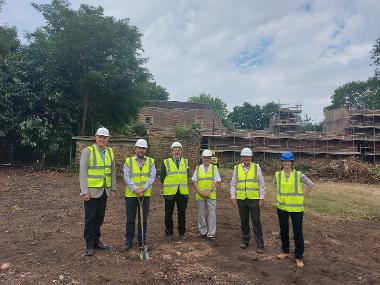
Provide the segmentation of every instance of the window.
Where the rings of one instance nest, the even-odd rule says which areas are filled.
[[[153,124],[153,117],[151,116],[146,116],[145,119],[145,124]]]

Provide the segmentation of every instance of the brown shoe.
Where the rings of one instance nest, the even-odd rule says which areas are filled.
[[[296,259],[296,266],[299,268],[303,268],[304,266],[304,264],[303,260],[299,259]]]
[[[277,255],[277,259],[282,260],[283,260],[289,257],[289,254],[287,253],[281,253]]]

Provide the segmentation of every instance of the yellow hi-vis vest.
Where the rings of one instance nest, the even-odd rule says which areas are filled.
[[[276,172],[277,194],[277,207],[282,210],[290,212],[304,212],[304,194],[302,188],[301,176],[301,172],[293,170],[290,175],[287,181],[284,171]]]
[[[259,194],[258,170],[260,167],[257,163],[252,163],[247,173],[246,174],[243,168],[243,164],[235,165],[236,189],[236,198],[240,200],[251,199],[259,199],[260,195]]]
[[[172,157],[164,160],[164,163],[166,171],[166,176],[164,180],[163,187],[163,195],[175,195],[179,187],[180,194],[185,195],[189,195],[188,180],[188,159],[181,158],[178,169]]]
[[[150,177],[150,170],[154,163],[154,159],[149,157],[145,157],[145,161],[142,169],[140,169],[135,156],[127,158],[126,157],[125,164],[128,166],[130,174],[131,179],[133,182],[137,187],[143,187],[149,179]],[[126,185],[125,190],[125,197],[137,197],[137,193],[136,193]],[[149,188],[144,191],[144,196],[149,197],[152,195],[152,187]]]
[[[217,170],[217,166],[212,164],[210,164],[208,168],[207,173],[204,172],[204,168],[199,165],[196,169],[197,177],[197,181],[198,187],[201,192],[203,191],[210,190],[214,182],[214,180],[215,174]],[[211,193],[209,197],[211,199],[216,199],[216,191],[214,188]],[[197,192],[196,195],[196,200],[202,200],[206,198],[201,197]]]
[[[87,174],[87,183],[89,188],[98,188],[105,187],[110,188],[112,183],[111,175],[112,169],[112,163],[114,159],[114,155],[111,148],[107,147],[105,153],[105,159],[104,163],[103,160],[95,143],[94,145],[88,146],[87,148],[90,152],[88,169]]]

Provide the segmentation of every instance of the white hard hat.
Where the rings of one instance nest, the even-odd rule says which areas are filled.
[[[146,140],[144,139],[138,139],[136,142],[135,147],[148,148],[148,145]]]
[[[95,136],[104,136],[109,137],[109,130],[107,128],[103,127],[99,128],[98,128],[96,132]]]
[[[171,145],[171,149],[178,147],[178,148],[182,148],[182,144],[179,142],[175,142]]]
[[[253,154],[250,148],[246,147],[247,148],[243,148],[241,151],[240,155],[243,156],[253,156]]]
[[[205,149],[202,153],[202,157],[212,157],[212,153],[211,150],[206,149],[206,151]]]

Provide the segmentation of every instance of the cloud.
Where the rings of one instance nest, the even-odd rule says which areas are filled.
[[[226,101],[230,109],[246,101],[256,104],[264,104],[270,101],[292,104],[302,103],[304,112],[316,119],[323,119],[323,107],[329,104],[332,93],[340,85],[353,80],[365,80],[373,74],[369,52],[376,39],[380,36],[380,28],[377,15],[380,8],[380,2],[375,0],[295,1],[269,1],[185,0],[151,1],[145,0],[85,0],[81,2],[104,6],[105,14],[120,18],[130,18],[132,24],[136,25],[143,34],[144,56],[149,57],[147,66],[159,84],[167,88],[171,100],[186,101],[188,97],[193,96],[205,91]],[[10,1],[16,12],[6,7],[3,12],[7,19],[22,29],[32,29],[37,25],[41,25],[41,17],[35,13],[24,21],[24,15],[28,15],[29,1]],[[79,6],[79,1],[73,1],[75,9]]]

